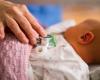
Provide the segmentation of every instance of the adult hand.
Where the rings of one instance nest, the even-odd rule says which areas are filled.
[[[5,35],[5,28],[8,27],[21,42],[25,43],[29,43],[29,41],[32,45],[36,44],[36,40],[39,36],[39,35],[43,37],[46,36],[46,32],[45,31],[35,18],[34,15],[33,17],[31,13],[30,13],[25,5],[12,3],[13,2],[5,1],[1,0],[0,3],[0,39],[4,39]]]

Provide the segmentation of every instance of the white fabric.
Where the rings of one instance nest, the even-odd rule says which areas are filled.
[[[68,21],[64,21],[60,23],[56,24],[52,26],[51,25],[49,29],[47,29],[48,34],[55,33],[60,33],[64,32],[67,28],[72,27],[76,24],[74,20],[66,20]]]
[[[65,40],[61,34],[57,35],[56,36],[57,42],[57,46],[53,48],[47,49],[45,48],[47,48],[47,46],[45,45],[42,46],[43,49],[43,51],[39,52],[37,50],[33,49],[32,54],[30,60],[32,67],[33,71],[33,75],[34,79],[32,80],[89,80],[89,72],[87,64],[80,58],[72,47],[72,45],[71,47],[67,41],[65,41]],[[53,30],[55,30],[55,27],[60,28],[56,26],[59,26],[61,25],[59,24],[60,25],[54,26],[53,26],[49,29],[51,30],[46,30],[50,33],[49,34],[53,32],[53,33],[56,32],[54,33],[58,32]],[[62,27],[64,31],[64,26],[65,28],[65,29],[70,27],[71,25],[69,26],[65,25],[63,26]],[[66,22],[63,23],[66,24],[65,23],[69,24]],[[60,31],[58,30],[59,32],[63,32],[61,31]],[[46,49],[46,52],[45,50],[44,52],[45,49]],[[70,22],[72,22],[71,20]],[[61,28],[59,29],[61,30]],[[62,22],[61,24],[62,25]],[[72,25],[73,27],[73,24]]]

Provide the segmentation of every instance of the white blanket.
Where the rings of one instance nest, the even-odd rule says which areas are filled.
[[[56,47],[51,48],[47,48],[47,45],[43,45],[39,46],[43,50],[39,51],[37,49],[38,47],[34,49],[33,48],[32,54],[30,60],[32,67],[33,73],[32,75],[33,79],[31,80],[89,80],[89,72],[87,64],[80,58],[72,47],[64,38],[61,34],[57,35],[56,36],[57,43]],[[75,22],[71,20],[69,21],[68,21],[61,23],[58,25],[58,24],[51,27],[47,30],[48,32],[48,34],[55,33],[61,33],[71,26],[75,25]]]

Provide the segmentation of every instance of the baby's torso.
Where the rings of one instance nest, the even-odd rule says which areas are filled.
[[[64,38],[60,33],[59,35],[55,35],[50,41],[50,39],[48,40],[44,40],[43,44],[38,46],[32,50],[32,54],[30,58],[31,65],[32,65],[34,80],[36,79],[37,80],[42,80],[40,79],[47,80],[88,80],[88,67],[82,59],[81,59],[70,45]]]

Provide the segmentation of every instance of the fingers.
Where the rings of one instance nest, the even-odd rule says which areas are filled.
[[[24,15],[30,23],[35,30],[42,36],[45,37],[47,35],[45,30],[43,28],[38,22],[35,18],[35,17],[32,16],[32,15],[28,10],[26,6],[22,5],[22,7],[24,10]]]
[[[22,14],[18,13],[21,12],[16,8],[15,12],[16,16],[15,14],[14,18],[19,25],[20,25],[21,29],[23,29],[25,33],[29,39],[31,44],[33,45],[36,44],[36,38],[40,37],[39,36],[39,34],[34,30],[29,22],[26,18],[26,16],[25,18]]]
[[[5,35],[4,31],[4,27],[3,22],[0,21],[0,40],[3,39],[4,39]]]
[[[2,7],[0,11],[1,11],[0,16],[1,19],[2,17],[4,21],[2,22],[6,22],[9,28],[16,36],[21,42],[28,43],[30,41],[31,44],[33,44],[31,45],[36,44],[36,38],[38,38],[40,33],[41,36],[44,36],[45,35],[45,31],[44,30],[38,23],[33,16],[33,19],[32,16],[28,11],[27,8],[25,10],[24,8],[21,10],[22,9],[15,4],[7,2],[6,1],[3,5],[2,3]],[[0,38],[3,38],[5,34],[4,33],[4,26],[1,22],[0,24],[0,36],[2,33],[2,37]]]
[[[19,26],[13,18],[7,15],[6,16],[6,21],[7,25],[9,28],[16,36],[20,41],[24,43],[28,43],[29,41],[27,37],[25,35],[21,30],[19,27]]]
[[[46,32],[45,31],[40,25],[37,21],[30,13],[24,5],[22,10],[15,5],[14,5],[9,9],[11,10],[6,11],[8,15],[4,15],[6,16],[6,22],[11,31],[12,31],[21,42],[28,43],[28,39],[32,45],[36,44],[38,42],[36,40],[39,36],[40,35],[44,37],[45,35],[46,37]]]
[[[21,18],[19,21],[17,17],[17,21],[21,27],[25,32],[30,40],[30,43],[33,44],[31,45],[36,44],[36,38],[40,37],[39,36],[37,32],[33,29],[31,25],[28,21],[24,16],[19,17]]]

